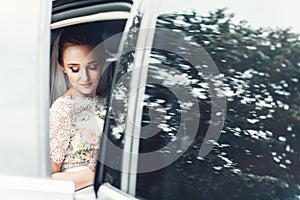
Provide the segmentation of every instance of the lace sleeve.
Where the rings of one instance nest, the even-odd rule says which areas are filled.
[[[70,113],[68,113],[65,106],[61,105],[54,104],[50,109],[49,112],[49,125],[50,153],[50,157],[52,161],[58,164],[62,163],[65,157],[67,148],[69,144],[70,138],[70,134],[71,118]]]

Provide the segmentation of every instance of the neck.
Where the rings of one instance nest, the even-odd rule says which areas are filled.
[[[72,86],[64,95],[65,98],[65,96],[69,96],[73,99],[78,98],[83,98],[81,99],[88,98],[94,98],[98,95],[96,95],[96,90],[94,93],[90,94],[82,94],[77,91],[76,92]]]

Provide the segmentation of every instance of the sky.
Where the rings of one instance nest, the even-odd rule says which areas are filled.
[[[209,11],[214,10],[217,8],[223,8],[227,7],[229,12],[234,13],[235,17],[238,21],[243,20],[248,21],[251,26],[256,27],[268,27],[277,28],[275,27],[285,28],[292,27],[293,30],[300,33],[300,14],[299,10],[300,6],[300,0],[286,0],[282,1],[266,0],[180,0],[175,2],[174,0],[164,0],[163,4],[169,6],[165,6],[164,11],[169,10],[182,10],[186,9],[189,10],[191,6],[192,8],[200,13],[206,14]]]

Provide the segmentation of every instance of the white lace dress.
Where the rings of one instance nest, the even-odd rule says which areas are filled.
[[[49,111],[50,151],[50,157],[56,164],[62,164],[61,171],[70,171],[73,169],[77,169],[89,167],[93,170],[95,168],[97,156],[97,150],[100,144],[100,139],[102,135],[106,108],[106,100],[98,97],[94,98],[77,99],[73,99],[67,96],[58,98],[52,105]]]

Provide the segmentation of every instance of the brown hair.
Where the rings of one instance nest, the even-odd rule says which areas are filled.
[[[68,47],[76,45],[85,45],[90,46],[93,50],[96,46],[99,52],[103,57],[103,62],[105,59],[105,51],[103,47],[102,46],[104,45],[97,46],[103,41],[101,35],[101,34],[96,32],[93,28],[92,26],[70,26],[72,27],[68,27],[63,30],[60,36],[58,47],[58,62],[62,67],[63,65],[63,56],[64,50]]]

